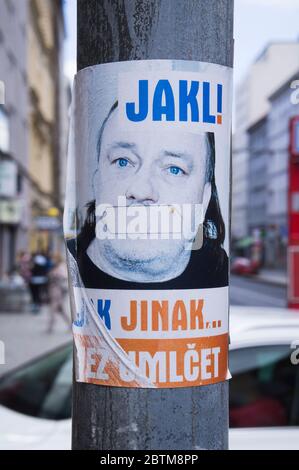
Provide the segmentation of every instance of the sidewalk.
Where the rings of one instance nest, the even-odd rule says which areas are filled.
[[[288,283],[287,275],[286,271],[275,270],[267,269],[261,269],[259,273],[256,275],[251,277],[262,282],[283,287],[287,287]]]
[[[65,344],[71,340],[71,331],[61,317],[57,315],[56,323],[52,334],[47,333],[48,323],[49,319],[47,306],[43,306],[40,313],[37,316],[27,312],[13,313],[0,313],[0,340],[4,342],[5,350],[5,364],[0,364],[0,375],[1,375],[35,357],[50,351],[61,345]],[[69,307],[67,311],[69,314]]]

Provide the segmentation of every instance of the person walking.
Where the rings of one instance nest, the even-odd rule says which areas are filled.
[[[23,279],[26,285],[29,286],[30,281],[31,277],[31,255],[28,253],[24,251],[20,251],[17,256],[17,269],[19,273]]]
[[[47,275],[48,273],[48,261],[44,254],[38,252],[38,253],[33,254],[32,259],[31,277],[29,284],[32,296],[33,305],[32,308],[33,313],[39,313],[42,302],[42,296],[45,291],[47,287],[48,279]]]
[[[60,254],[53,255],[53,261],[54,265],[49,274],[48,293],[49,291],[49,312],[50,316],[48,328],[48,333],[53,333],[54,325],[56,321],[57,315],[60,315],[68,326],[70,327],[70,320],[66,312],[64,303],[65,297],[67,278],[67,270],[66,265],[62,258]]]

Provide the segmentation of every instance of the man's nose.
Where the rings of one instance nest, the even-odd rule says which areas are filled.
[[[126,199],[132,203],[150,204],[157,203],[159,198],[158,192],[154,184],[153,178],[149,175],[145,175],[137,174],[131,183],[126,193]]]

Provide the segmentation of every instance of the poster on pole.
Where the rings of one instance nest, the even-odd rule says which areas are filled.
[[[228,293],[229,217],[232,75],[232,68],[209,63],[175,60],[147,60],[101,64],[81,70],[75,78],[70,131],[64,230],[67,248],[75,354],[76,381],[110,386],[155,388],[192,387],[220,382],[228,379]]]

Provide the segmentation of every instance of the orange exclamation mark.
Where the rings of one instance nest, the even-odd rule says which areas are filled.
[[[217,124],[222,124],[222,90],[223,88],[221,84],[218,84],[217,87]]]

